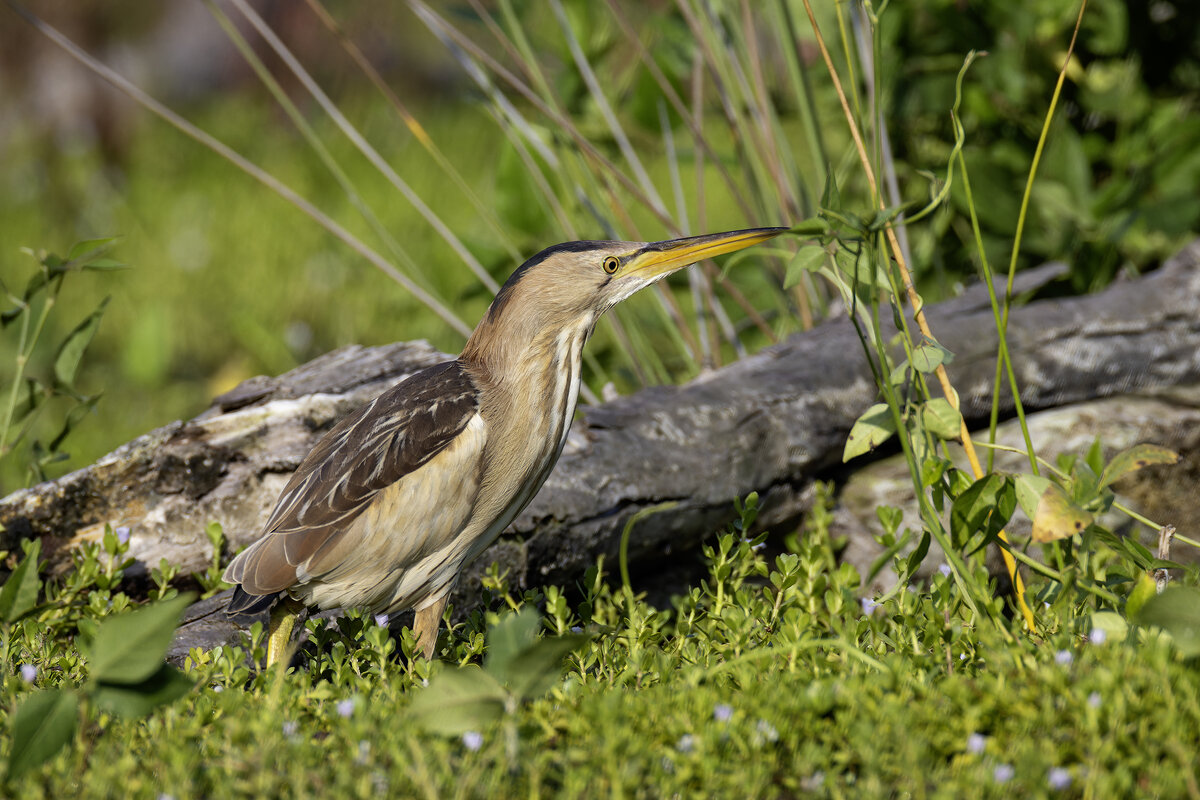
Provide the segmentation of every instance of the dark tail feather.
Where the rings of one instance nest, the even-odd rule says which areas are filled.
[[[253,595],[244,591],[238,584],[234,589],[233,595],[226,609],[226,614],[231,617],[237,617],[242,616],[253,617],[268,613],[280,598],[282,593],[278,593],[266,595]]]

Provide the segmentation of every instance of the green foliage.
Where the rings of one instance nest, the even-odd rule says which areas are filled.
[[[148,605],[133,612],[104,616],[97,625],[94,619],[78,626],[81,633],[87,629],[89,642],[85,647],[88,678],[81,686],[48,688],[25,695],[12,714],[10,724],[11,747],[6,761],[5,780],[11,783],[50,760],[77,735],[81,706],[124,717],[138,719],[188,693],[194,685],[183,673],[163,661],[180,616],[193,597],[185,594],[165,602]],[[36,543],[26,549],[26,557],[0,590],[6,663],[12,663],[20,649],[48,643],[29,637],[36,627],[14,625],[20,618],[33,610],[41,580],[37,577],[39,549]],[[65,617],[68,607],[53,602],[62,598],[48,598],[43,614]],[[25,669],[32,669],[32,683],[41,668],[25,661]],[[83,588],[103,591],[111,587],[98,583]],[[78,664],[78,656],[69,660]],[[55,665],[51,659],[44,666]]]
[[[0,385],[0,494],[16,470],[11,465],[14,454],[29,440],[25,468],[30,481],[45,480],[47,465],[70,457],[61,448],[67,436],[95,406],[100,395],[83,395],[76,387],[77,374],[85,352],[95,336],[109,300],[106,296],[74,329],[67,332],[54,351],[49,378],[32,374],[48,354],[42,344],[54,308],[58,302],[66,275],[73,273],[110,271],[124,266],[106,256],[113,239],[95,239],[76,243],[64,258],[51,253],[22,250],[37,261],[37,266],[19,295],[0,280],[0,290],[12,306],[0,314],[0,326],[7,335],[16,336],[0,352],[12,350],[16,366],[6,385]],[[38,434],[48,430],[43,415],[52,405],[61,407],[49,442],[44,444]]]

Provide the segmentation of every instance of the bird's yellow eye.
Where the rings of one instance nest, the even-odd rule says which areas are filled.
[[[609,256],[604,259],[603,266],[604,271],[610,275],[616,272],[620,265],[620,260],[614,256]]]

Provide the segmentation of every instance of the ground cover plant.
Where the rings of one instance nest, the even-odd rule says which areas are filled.
[[[881,97],[890,8],[777,3],[768,8],[788,82],[769,86],[760,71],[749,4],[680,3],[663,25],[694,45],[650,59],[622,5],[550,2],[547,16],[521,3],[471,4],[491,50],[433,7],[414,1],[423,24],[453,48],[513,151],[502,229],[529,238],[572,238],[588,223],[629,239],[652,223],[677,231],[708,224],[705,187],[710,180],[752,216],[783,214],[795,234],[744,280],[711,268],[694,272],[686,290],[665,291],[600,335],[609,345],[590,367],[594,393],[610,379],[628,386],[686,377],[811,323],[828,307],[844,308],[859,331],[880,395],[850,435],[847,460],[894,440],[910,468],[921,523],[905,529],[897,509],[879,508],[885,557],[871,568],[895,571],[895,587],[882,596],[860,597],[861,576],[839,559],[824,491],[800,532],[772,543],[752,534],[757,498],[746,498],[735,529],[716,533],[702,548],[707,577],[660,609],[647,604],[623,566],[602,561],[574,585],[514,593],[495,569],[483,583],[483,604],[449,629],[434,664],[412,659],[412,635],[394,621],[351,613],[336,622],[312,621],[293,671],[261,671],[263,631],[253,629],[243,646],[191,652],[183,670],[189,693],[174,673],[115,668],[100,644],[131,613],[173,613],[173,569],[159,565],[148,610],[136,611],[121,532],[78,553],[66,576],[39,575],[36,544],[10,557],[14,570],[0,593],[4,637],[7,791],[20,796],[168,796],[459,795],[1011,796],[1200,796],[1191,744],[1200,733],[1200,594],[1197,573],[1141,545],[1137,532],[1173,537],[1167,520],[1145,520],[1113,494],[1113,480],[1137,469],[1169,469],[1175,454],[1148,444],[1114,454],[1102,446],[1046,464],[1026,433],[1027,475],[991,472],[986,438],[967,431],[947,369],[954,351],[921,319],[931,242],[952,226],[989,283],[993,261],[1019,268],[1030,209],[1039,209],[1038,165],[1055,141],[1054,121],[1080,33],[1089,42],[1089,10],[1070,20],[1043,8],[1062,56],[1033,82],[1047,88],[1018,185],[1003,199],[1015,209],[1011,220],[983,209],[971,151],[972,81],[977,53],[956,59],[944,109],[950,135],[922,181],[893,188]],[[1009,295],[992,297],[1001,344],[995,378],[1018,394],[1003,344]],[[1001,594],[982,557],[992,547],[1004,553],[1014,593]],[[1119,537],[1095,522],[1108,509],[1127,511],[1136,535]],[[1004,529],[1018,506],[1034,521],[1032,541],[1010,541]],[[948,560],[925,585],[914,578],[935,540]],[[663,144],[657,171],[637,156],[650,128]],[[625,109],[618,115],[605,87],[623,73]],[[720,108],[718,133],[702,110],[708,97]],[[903,333],[895,346],[880,334],[886,318]],[[1121,262],[1150,256],[1138,237]],[[196,582],[215,591],[218,563]],[[1092,230],[1091,248],[1112,229],[1105,221]],[[788,118],[771,92],[795,99]],[[1197,545],[1182,531],[1174,549]]]

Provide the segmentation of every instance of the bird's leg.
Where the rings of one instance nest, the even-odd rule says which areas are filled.
[[[269,621],[269,633],[267,647],[266,667],[269,668],[282,659],[290,642],[298,617],[305,607],[301,604],[287,595],[271,609]]]
[[[449,594],[444,594],[422,609],[416,611],[413,630],[417,637],[417,643],[418,649],[423,655],[426,660],[432,660],[435,651],[438,634]]]

